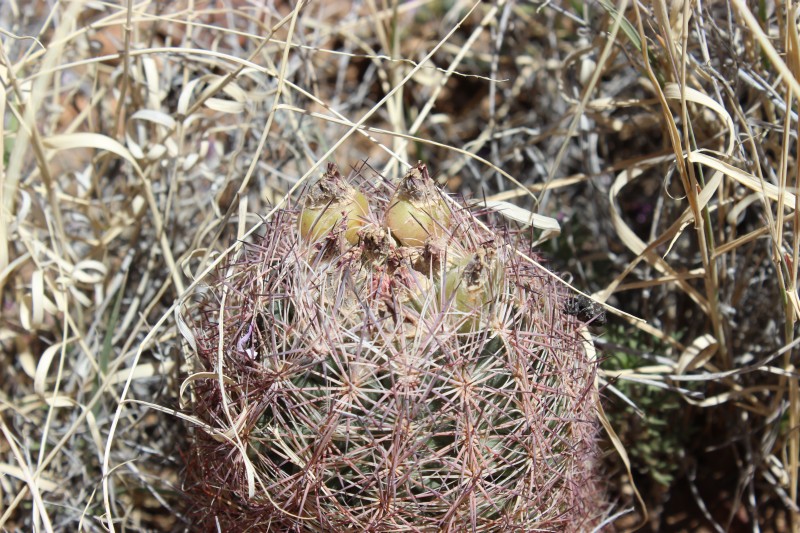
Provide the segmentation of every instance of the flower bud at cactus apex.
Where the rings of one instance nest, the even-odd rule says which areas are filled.
[[[450,220],[450,212],[439,190],[429,175],[426,166],[420,163],[409,171],[401,181],[389,202],[385,215],[385,223],[400,243],[406,246],[422,246],[430,239],[443,235],[447,230]]]
[[[335,164],[329,164],[326,172],[313,188],[307,192],[303,203],[303,207],[299,220],[299,230],[301,235],[305,240],[313,242],[328,234],[339,223],[344,223],[345,237],[349,243],[354,244],[358,241],[357,233],[368,210],[368,203],[363,194],[356,190],[344,180]]]
[[[444,197],[421,162],[396,184],[359,174],[344,179],[334,165],[298,199],[297,207],[280,210],[267,221],[265,234],[218,270],[181,314],[197,372],[190,377],[192,429],[184,489],[191,504],[189,515],[200,530],[304,532],[474,532],[591,531],[609,512],[599,472],[596,369],[581,321],[565,312],[568,290],[541,267],[528,241],[488,215],[480,221],[460,199]]]

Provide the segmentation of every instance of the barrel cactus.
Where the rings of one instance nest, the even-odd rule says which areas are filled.
[[[566,311],[566,288],[532,261],[537,259],[523,235],[512,232],[488,214],[475,213],[457,198],[445,197],[420,162],[397,183],[367,178],[358,172],[345,179],[334,164],[291,207],[277,212],[266,224],[265,233],[216,273],[185,313],[199,370],[192,378],[191,415],[196,418],[184,484],[198,525],[230,531],[583,531],[597,524],[605,510],[596,469],[597,443],[595,368],[580,332],[585,325]]]

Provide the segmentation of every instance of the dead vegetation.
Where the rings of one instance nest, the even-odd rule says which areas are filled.
[[[796,334],[800,219],[797,207],[797,100],[800,96],[800,48],[794,3],[746,2],[456,2],[267,2],[57,3],[9,1],[0,14],[0,65],[3,153],[0,163],[0,293],[3,299],[0,326],[0,528],[11,530],[188,530],[180,491],[185,440],[193,423],[181,408],[188,353],[173,317],[176,306],[215,265],[240,252],[239,242],[264,231],[273,209],[331,160],[345,167],[364,159],[390,179],[418,160],[427,161],[439,182],[505,211],[514,225],[536,212],[532,234],[554,270],[597,301],[610,304],[608,324],[595,331],[604,365],[601,383],[608,418],[620,439],[607,439],[609,490],[618,500],[618,528],[660,531],[790,531],[798,527],[797,492],[800,449]]]

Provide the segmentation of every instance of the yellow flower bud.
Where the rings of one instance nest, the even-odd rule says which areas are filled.
[[[358,232],[364,223],[369,211],[368,201],[364,195],[344,180],[335,164],[330,163],[325,174],[321,178],[307,193],[299,220],[299,230],[302,238],[308,242],[315,242],[327,235],[339,224],[344,220],[345,231],[344,235],[346,240],[351,244],[356,244],[358,240]]]
[[[481,248],[474,256],[461,259],[447,272],[444,282],[445,297],[451,301],[451,308],[460,319],[465,315],[470,315],[460,329],[468,331],[486,323],[487,319],[493,311],[491,307],[497,298],[497,293],[502,290],[503,280],[502,270],[495,259],[493,252]]]
[[[385,214],[385,225],[399,242],[406,246],[419,247],[424,245],[428,240],[442,236],[448,232],[450,221],[450,211],[434,182],[430,177],[424,164],[420,163],[404,176],[391,199]]]

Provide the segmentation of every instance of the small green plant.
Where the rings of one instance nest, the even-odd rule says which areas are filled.
[[[463,203],[443,195],[420,162],[396,184],[355,175],[345,180],[334,164],[300,199],[298,208],[277,211],[260,242],[249,245],[209,283],[199,304],[191,310],[200,373],[194,379],[193,414],[208,426],[196,429],[188,460],[186,490],[194,502],[195,521],[210,527],[280,531],[584,531],[603,519],[606,509],[596,467],[597,445],[595,362],[589,359],[580,331],[584,324],[565,312],[565,288],[532,259],[530,245],[499,225],[486,227]]]
[[[630,405],[621,403],[615,407],[609,406],[606,411],[612,424],[626,444],[626,451],[638,472],[663,487],[669,487],[680,473],[685,443],[691,436],[686,433],[685,424],[681,423],[680,417],[685,408],[679,396],[670,390],[647,384],[622,379],[614,382],[614,387],[635,404],[637,412]],[[618,349],[609,349],[604,355],[603,369],[611,371],[616,370],[636,369],[647,365],[648,361],[639,354],[648,346],[652,349],[653,338],[642,339],[643,334],[630,335],[630,331],[611,324],[607,329],[606,335],[609,340],[617,343]]]

